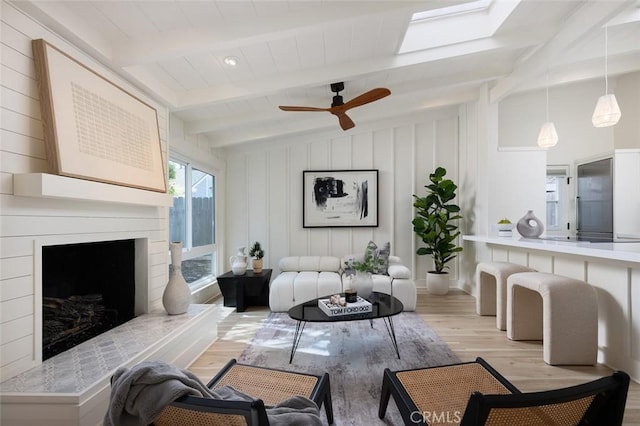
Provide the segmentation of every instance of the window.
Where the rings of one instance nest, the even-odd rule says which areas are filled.
[[[169,190],[173,197],[173,205],[170,209],[169,226],[170,241],[181,241],[183,245],[182,272],[185,279],[190,286],[196,286],[209,282],[217,275],[216,266],[215,203],[215,176],[199,169],[189,163],[171,159],[169,163]]]
[[[568,205],[569,189],[568,166],[547,166],[546,189],[546,225],[548,231],[557,231],[556,233],[562,232],[565,235],[568,230],[569,221],[568,218]]]

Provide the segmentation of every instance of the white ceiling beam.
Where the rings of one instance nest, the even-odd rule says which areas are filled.
[[[585,3],[564,22],[559,32],[548,42],[525,60],[519,63],[510,75],[500,80],[490,91],[490,102],[495,103],[517,90],[518,86],[533,76],[543,73],[558,60],[587,34],[592,31],[596,30],[613,17],[625,9],[637,4],[637,0],[610,0],[608,1],[591,1]]]
[[[69,40],[70,42],[95,56],[98,59],[107,60],[111,60],[113,53],[112,46],[109,41],[91,27],[90,23],[81,20],[66,7],[62,7],[56,3],[51,3],[44,1],[37,2],[27,1],[17,1],[12,4],[44,24],[54,29],[61,35]]]
[[[603,90],[604,86],[602,57],[598,59],[586,59],[582,61],[573,61],[569,64],[550,69],[548,83],[545,75],[542,75],[537,78],[528,80],[519,86],[517,91],[511,93],[517,93],[534,90],[543,90],[548,84],[550,87],[578,82],[591,79],[602,78]],[[640,70],[640,49],[613,57],[609,55],[608,64],[608,72],[610,80],[617,75],[626,74]]]

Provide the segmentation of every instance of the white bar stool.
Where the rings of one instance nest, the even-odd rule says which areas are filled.
[[[545,362],[552,365],[594,365],[597,361],[598,330],[597,317],[597,294],[595,288],[585,282],[567,277],[542,272],[525,272],[511,275],[507,281],[507,337],[512,340],[543,340],[543,357]]]
[[[506,314],[507,298],[506,294],[507,284],[507,278],[514,273],[525,272],[531,272],[536,270],[520,265],[507,262],[482,262],[477,265],[475,277],[477,293],[476,300],[476,310],[478,315],[487,316],[496,315],[496,327],[501,330],[506,330]]]

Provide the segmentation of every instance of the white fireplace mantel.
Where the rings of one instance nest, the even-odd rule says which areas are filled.
[[[13,179],[14,195],[18,196],[67,199],[132,204],[165,207],[173,206],[173,199],[170,194],[86,180],[43,173],[27,173],[25,174],[14,174]]]

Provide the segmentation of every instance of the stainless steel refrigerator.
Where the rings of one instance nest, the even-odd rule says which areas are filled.
[[[577,239],[585,241],[613,241],[613,162],[612,158],[605,159],[578,165],[577,170],[577,196],[576,200],[577,230]]]

